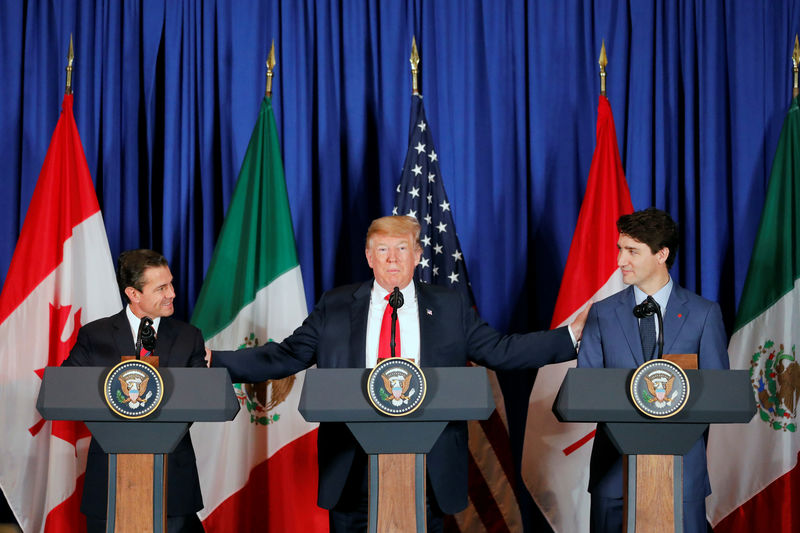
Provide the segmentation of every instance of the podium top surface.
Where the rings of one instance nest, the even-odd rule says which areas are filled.
[[[427,383],[426,398],[416,411],[401,417],[394,417],[381,414],[371,404],[366,394],[366,383],[371,369],[357,368],[327,369],[308,369],[298,410],[307,421],[320,422],[349,422],[404,421],[409,422],[483,420],[488,418],[494,409],[494,400],[486,369],[482,367],[422,367]]]
[[[227,370],[222,368],[185,368],[166,367],[158,369],[164,383],[164,397],[157,411],[146,418],[129,423],[158,422],[224,421],[233,419],[238,412],[239,406]],[[80,420],[90,422],[118,422],[125,419],[114,414],[106,404],[103,393],[104,382],[110,368],[104,367],[46,367],[37,402],[37,409],[46,420]]]
[[[707,424],[712,423],[748,423],[755,413],[755,401],[748,370],[685,370],[691,391],[684,409],[669,418],[655,419],[641,413],[634,405],[629,395],[630,381],[635,369],[573,368],[568,371],[557,397],[553,409],[559,420],[566,422],[642,422]]]

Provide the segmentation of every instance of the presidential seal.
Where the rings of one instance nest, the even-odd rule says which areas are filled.
[[[427,389],[425,377],[420,367],[410,360],[397,357],[385,359],[377,364],[370,373],[367,383],[367,394],[372,404],[379,412],[391,416],[403,416],[413,412],[421,405],[425,397]]]
[[[155,367],[141,360],[127,360],[114,366],[106,377],[104,385],[104,397],[110,409],[121,417],[129,419],[140,419],[152,414],[159,406],[163,397],[163,380]]]
[[[679,412],[685,405],[689,397],[690,388],[688,379],[683,369],[673,362],[662,359],[654,359],[646,362],[634,371],[630,386],[630,396],[637,409],[646,415],[655,418],[668,418]]]

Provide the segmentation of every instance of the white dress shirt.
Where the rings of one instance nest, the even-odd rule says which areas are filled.
[[[404,305],[397,310],[398,318],[398,329],[401,351],[398,356],[412,359],[420,365],[420,335],[418,306],[415,286],[412,280],[406,287],[401,289],[404,301]],[[380,286],[377,282],[373,282],[373,286],[371,290],[367,325],[366,340],[365,368],[373,368],[377,362],[381,326],[385,310],[388,303],[385,298],[389,291]]]
[[[128,304],[126,307],[126,314],[131,330],[133,338],[135,344],[141,320],[132,312]],[[157,335],[157,333],[160,322],[160,317],[153,318],[153,328]]]

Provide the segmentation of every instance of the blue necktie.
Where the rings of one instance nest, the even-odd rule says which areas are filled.
[[[639,328],[644,358],[646,360],[652,359],[654,355],[656,342],[655,317],[654,314],[640,319],[639,324]]]

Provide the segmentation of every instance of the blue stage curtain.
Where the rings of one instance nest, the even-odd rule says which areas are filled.
[[[0,0],[0,147],[3,158],[0,203],[0,284],[6,272],[59,113],[70,32],[75,38],[75,116],[103,212],[112,252],[147,246],[165,253],[175,276],[178,316],[189,317],[226,211],[264,91],[266,56],[274,38],[277,56],[274,101],[298,250],[309,304],[333,286],[369,276],[363,253],[365,232],[370,219],[390,212],[407,146],[411,89],[409,61],[411,37],[416,34],[421,56],[421,88],[479,311],[495,328],[514,331],[548,327],[582,198],[594,147],[600,43],[605,38],[608,55],[608,95],[614,112],[619,144],[635,209],[653,205],[668,210],[680,224],[682,241],[672,273],[679,283],[721,304],[729,329],[744,282],[779,132],[791,95],[791,49],[800,25],[800,2],[584,0],[557,2],[450,0],[227,1],[163,0]],[[525,404],[526,385],[512,391]]]

